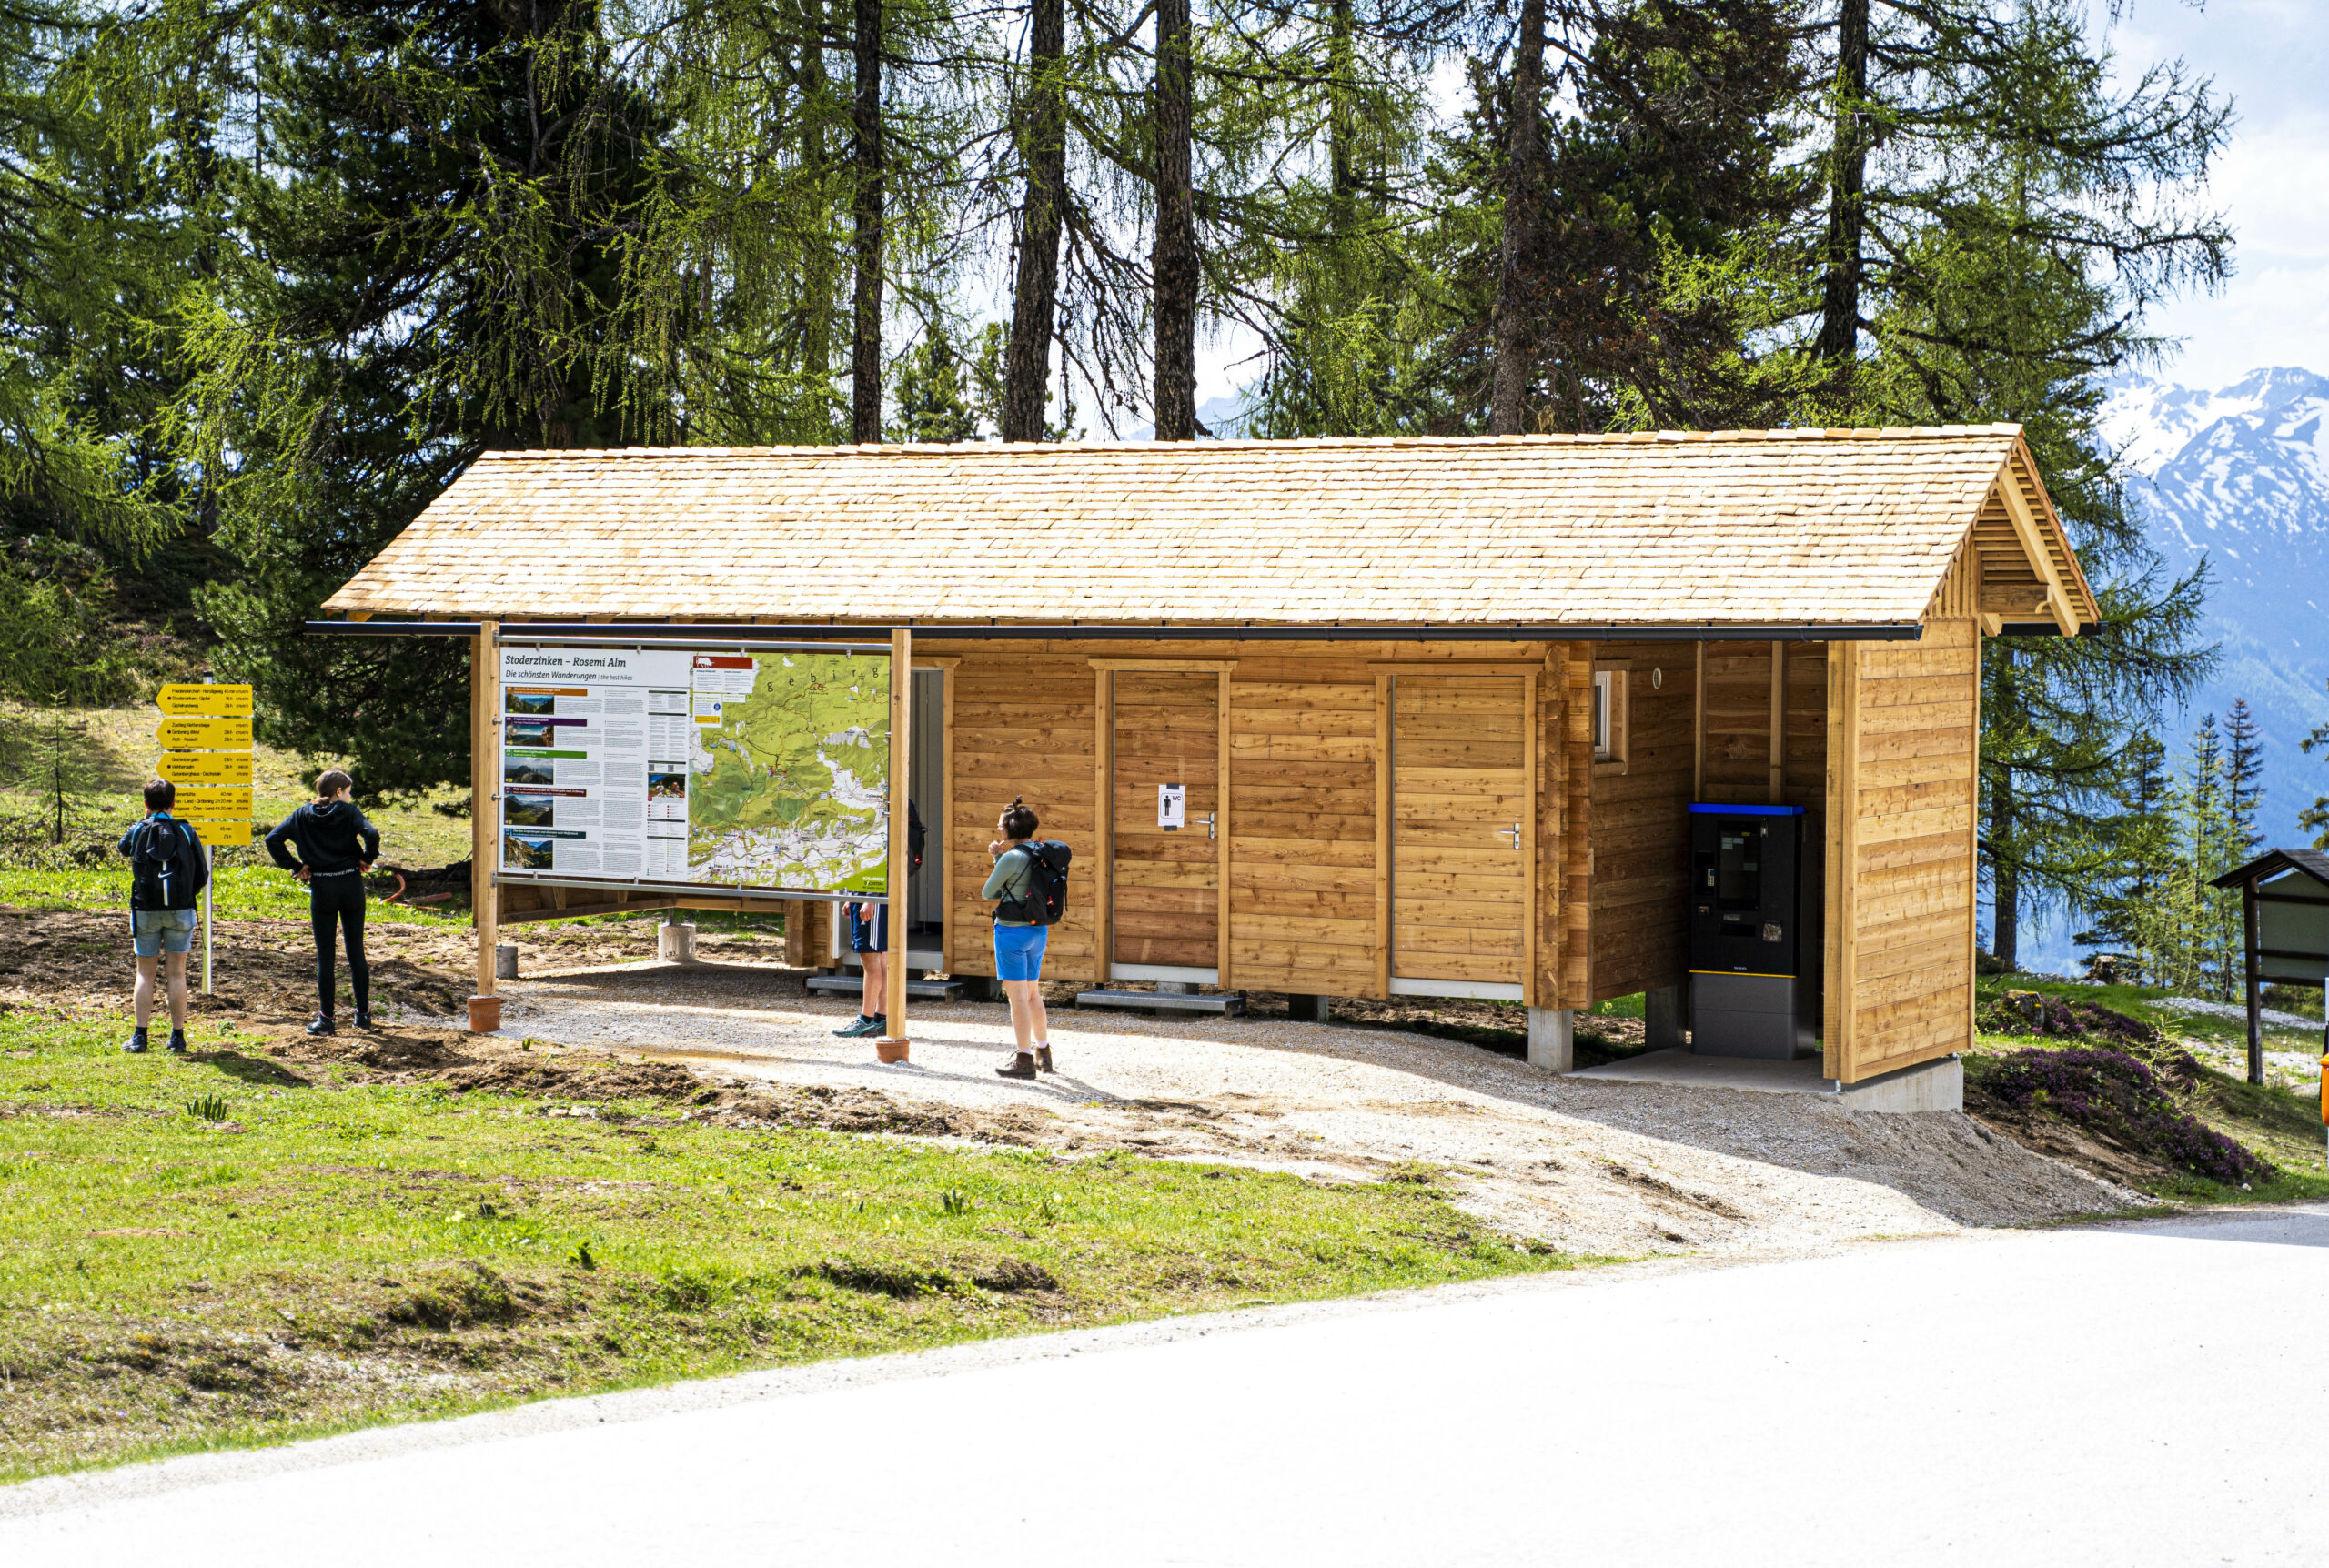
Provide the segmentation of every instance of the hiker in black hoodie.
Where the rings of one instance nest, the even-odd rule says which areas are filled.
[[[266,837],[265,843],[275,862],[309,885],[320,1008],[307,1031],[313,1036],[335,1033],[335,925],[344,928],[358,1029],[369,1029],[368,970],[363,950],[364,890],[362,876],[378,858],[380,835],[351,800],[352,779],[337,768],[323,772],[315,782],[318,799],[296,809]],[[297,845],[296,859],[286,844]]]

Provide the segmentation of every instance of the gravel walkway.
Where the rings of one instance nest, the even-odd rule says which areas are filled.
[[[855,1006],[807,993],[802,971],[751,965],[643,963],[566,971],[504,984],[504,1036],[683,1060],[714,1075],[860,1090],[978,1111],[1041,1111],[1031,1141],[1066,1151],[1116,1149],[1284,1169],[1327,1179],[1375,1179],[1423,1166],[1442,1172],[1465,1207],[1509,1232],[1588,1254],[1802,1255],[1866,1240],[2048,1219],[2123,1207],[2137,1197],[1990,1134],[1959,1113],[1903,1116],[1851,1111],[1823,1099],[1562,1079],[1473,1046],[1390,1030],[1258,1019],[1161,1019],[1053,1007],[1052,1040],[1061,1071],[1030,1085],[993,1074],[1011,1040],[1000,1004],[916,1004],[910,1014],[914,1060],[893,1068],[876,1063],[866,1042],[832,1038]]]
[[[2245,1005],[2183,997],[2159,998],[2153,1005],[2165,1010],[2229,1019],[2244,1021],[2247,1016]],[[2323,1020],[2269,1008],[2259,1008],[2260,1022],[2283,1029],[2312,1030],[2323,1028]]]

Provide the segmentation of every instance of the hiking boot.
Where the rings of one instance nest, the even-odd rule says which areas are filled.
[[[880,1016],[861,1015],[845,1028],[833,1031],[836,1036],[842,1038],[860,1038],[885,1034],[885,1020]]]
[[[368,1009],[358,1009],[354,1015],[354,1027],[360,1030],[370,1030],[373,1027],[373,1020]]]
[[[1038,1076],[1036,1060],[1033,1054],[1027,1052],[1017,1052],[1003,1065],[994,1069],[1000,1077],[1033,1081]]]
[[[1036,1045],[1034,1054],[1037,1067],[1040,1071],[1049,1073],[1055,1070],[1050,1048],[1047,1043]]]
[[[321,1036],[336,1034],[336,1026],[332,1015],[319,1014],[306,1026],[306,1032],[311,1036]]]
[[[148,1050],[148,1039],[147,1030],[136,1028],[122,1048],[125,1053],[133,1054],[142,1054]]]
[[[170,1034],[166,1046],[167,1051],[172,1054],[184,1055],[188,1054],[188,1045],[183,1030],[174,1030]]]

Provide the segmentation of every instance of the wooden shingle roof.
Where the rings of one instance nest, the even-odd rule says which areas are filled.
[[[325,607],[361,618],[399,616],[956,622],[1124,622],[1479,626],[1911,623],[1919,620],[1985,510],[2002,518],[2009,487],[2024,529],[1981,544],[1986,568],[2057,583],[2070,617],[2092,622],[2096,611],[2016,426],[1492,438],[499,452],[479,460]]]

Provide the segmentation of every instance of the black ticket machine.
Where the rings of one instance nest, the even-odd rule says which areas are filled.
[[[1795,806],[1692,804],[1689,808],[1691,830],[1690,997],[1691,1050],[1697,1054],[1785,1060],[1809,1055],[1816,1050],[1820,1002],[1819,981],[1820,891],[1805,874],[1804,809]]]

